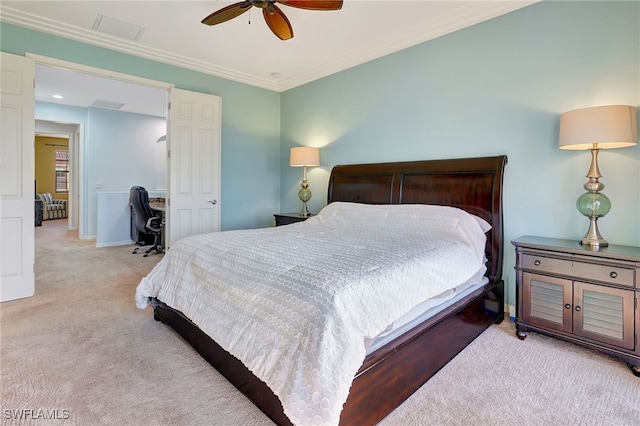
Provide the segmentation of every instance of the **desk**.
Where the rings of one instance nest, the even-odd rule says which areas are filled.
[[[138,231],[135,222],[136,218],[135,212],[132,206],[130,206],[130,224],[131,240],[133,240],[135,244],[143,246],[153,244],[153,236],[150,234],[145,234]],[[160,215],[162,219],[161,224],[162,232],[160,245],[164,252],[165,244],[165,214],[166,206],[164,198],[149,198],[149,206],[155,215]]]
[[[165,211],[165,206],[166,206],[164,202],[150,202],[149,205],[152,210],[157,212],[161,212],[163,215]]]
[[[162,251],[164,252],[165,246],[165,232],[166,226],[165,228],[166,223],[165,219],[166,205],[164,199],[150,199],[149,205],[151,209],[155,214],[160,213],[161,217],[161,230],[162,228],[160,246],[162,247]]]

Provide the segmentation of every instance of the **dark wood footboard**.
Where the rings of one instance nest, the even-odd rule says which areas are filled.
[[[486,329],[492,324],[501,322],[504,317],[502,298],[505,284],[501,281],[496,284],[488,284],[392,342],[382,347],[368,356],[353,381],[349,396],[341,414],[340,425],[374,425],[396,408]],[[278,425],[291,425],[279,400],[267,385],[256,377],[236,358],[222,348],[180,312],[161,303],[154,309],[154,318],[172,327],[205,359]]]
[[[293,425],[285,415],[279,399],[264,382],[259,379],[239,360],[221,347],[185,316],[182,313],[162,304],[154,308],[154,318],[170,326],[180,335],[208,362],[270,418],[278,425]]]
[[[504,290],[504,284],[501,280],[498,284],[487,286],[455,304],[367,357],[355,378],[341,416],[340,425],[374,425],[401,404],[492,324],[501,322],[504,318],[504,308],[502,304],[494,311],[496,296],[500,297]]]

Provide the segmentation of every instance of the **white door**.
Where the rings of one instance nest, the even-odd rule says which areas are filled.
[[[33,296],[35,287],[34,270],[35,251],[34,246],[34,199],[35,195],[34,180],[34,141],[35,127],[34,110],[35,100],[34,87],[35,65],[32,59],[1,52],[0,101],[1,109],[0,120],[0,302]]]
[[[167,247],[182,238],[190,235],[220,230],[220,200],[221,110],[221,98],[213,95],[186,91],[173,88],[170,92],[169,129],[167,147],[169,158],[168,176],[169,180],[167,214]]]

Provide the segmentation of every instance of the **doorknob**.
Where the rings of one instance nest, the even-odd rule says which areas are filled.
[[[214,205],[217,204],[217,200],[209,200],[208,203],[210,203]]]

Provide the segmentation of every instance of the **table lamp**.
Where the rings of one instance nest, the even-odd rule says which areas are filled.
[[[611,210],[611,201],[601,192],[605,185],[598,180],[601,176],[598,166],[597,157],[600,149],[606,149],[627,147],[637,145],[638,137],[636,111],[635,107],[620,105],[610,105],[585,108],[567,112],[561,115],[559,133],[559,148],[569,150],[591,150],[591,165],[587,175],[589,179],[584,185],[586,192],[579,197],[576,203],[577,208],[580,213],[589,218],[590,222],[587,233],[580,243],[595,248],[609,246],[608,242],[600,235],[597,224],[597,219],[604,216]]]
[[[307,217],[311,215],[307,207],[307,203],[311,198],[312,194],[307,181],[306,171],[306,167],[317,166],[319,165],[319,148],[309,147],[295,147],[290,149],[290,166],[295,167],[303,167],[303,176],[300,190],[298,193],[299,198],[303,203],[303,207],[300,213],[300,216]]]

